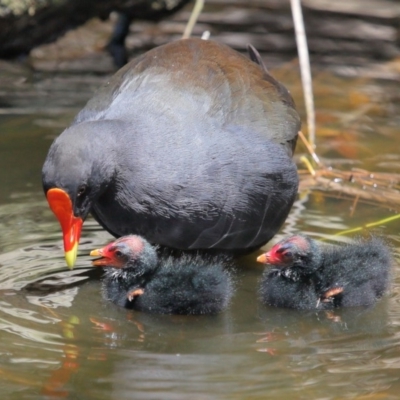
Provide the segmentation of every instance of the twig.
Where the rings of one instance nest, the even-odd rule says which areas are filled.
[[[309,141],[313,149],[315,146],[315,116],[314,103],[311,72],[308,49],[301,6],[300,0],[291,0],[291,7],[294,24],[296,40],[299,58],[301,74],[307,117],[307,123]]]
[[[396,220],[400,218],[400,214],[397,214],[397,215],[383,219],[382,220],[367,224],[363,226],[343,231],[334,234],[334,236],[340,236],[356,232],[364,230],[362,229],[372,228],[372,227],[388,223]]]
[[[351,218],[354,215],[358,201],[360,197],[360,196],[358,193],[357,195],[354,199],[351,209],[350,216]]]
[[[307,179],[301,179],[300,184],[300,190],[310,189],[310,188],[326,190],[327,191],[333,191],[351,196],[352,198],[359,197],[359,201],[364,200],[370,201],[376,204],[384,205],[398,211],[400,202],[400,191],[396,189],[386,187],[383,181],[377,186],[366,184],[366,180],[361,177],[358,177],[351,172],[347,172],[331,169],[322,168],[315,171],[315,175],[310,177]],[[349,180],[349,176],[353,177],[351,181]]]
[[[196,0],[195,3],[194,7],[184,31],[182,38],[185,39],[190,37],[193,29],[202,10],[204,5],[204,0]]]
[[[301,156],[300,159],[306,166],[311,175],[314,176],[316,175],[316,173],[309,160],[305,156]]]
[[[310,143],[309,143],[302,132],[303,131],[299,131],[298,134],[301,139],[309,152],[313,158],[315,162],[319,165],[321,165],[321,163],[319,157],[318,157]]]

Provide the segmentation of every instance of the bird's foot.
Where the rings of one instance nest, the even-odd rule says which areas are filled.
[[[127,297],[130,302],[132,302],[134,299],[136,297],[144,294],[144,290],[140,288],[138,289],[133,290],[129,292],[128,291]]]
[[[323,294],[321,301],[325,302],[329,302],[333,300],[334,296],[335,296],[343,292],[344,289],[341,287],[337,287],[335,288],[329,289],[328,291]]]
[[[343,292],[344,289],[341,287],[338,287],[330,289],[323,294],[318,300],[316,306],[316,308],[318,308],[321,302],[326,303],[332,302],[334,301],[334,297]]]

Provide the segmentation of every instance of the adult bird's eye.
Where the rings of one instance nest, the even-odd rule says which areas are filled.
[[[81,185],[78,190],[77,195],[79,197],[83,195],[86,191],[87,189],[86,185]]]

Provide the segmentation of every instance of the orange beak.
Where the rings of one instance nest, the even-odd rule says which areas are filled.
[[[66,263],[71,270],[74,267],[76,259],[78,246],[83,222],[81,218],[73,216],[72,202],[68,194],[63,190],[58,188],[54,188],[47,191],[47,199],[51,209],[59,221],[62,228]]]
[[[107,264],[108,259],[106,258],[105,257],[104,250],[102,249],[95,249],[90,252],[90,256],[95,257],[101,257],[101,258],[93,260],[92,259],[92,264],[95,266],[106,266]]]
[[[92,261],[92,264],[95,266],[105,267],[122,268],[125,266],[125,261],[116,258],[112,250],[110,250],[110,246],[112,247],[113,243],[112,243],[100,249],[95,249],[90,252],[90,256],[95,257],[101,257]]]
[[[265,264],[269,263],[269,253],[264,253],[259,256],[258,256],[256,260],[261,263]]]

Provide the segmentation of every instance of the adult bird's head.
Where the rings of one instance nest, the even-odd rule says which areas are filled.
[[[105,154],[99,150],[98,142],[107,143],[103,137],[107,128],[107,122],[88,122],[74,125],[63,132],[53,143],[49,151],[42,170],[42,181],[47,200],[51,209],[59,221],[62,229],[66,262],[69,268],[73,268],[75,264],[82,225],[89,213],[94,202],[106,189],[112,177],[112,164],[110,160],[110,154]],[[111,131],[106,133],[112,135]]]

